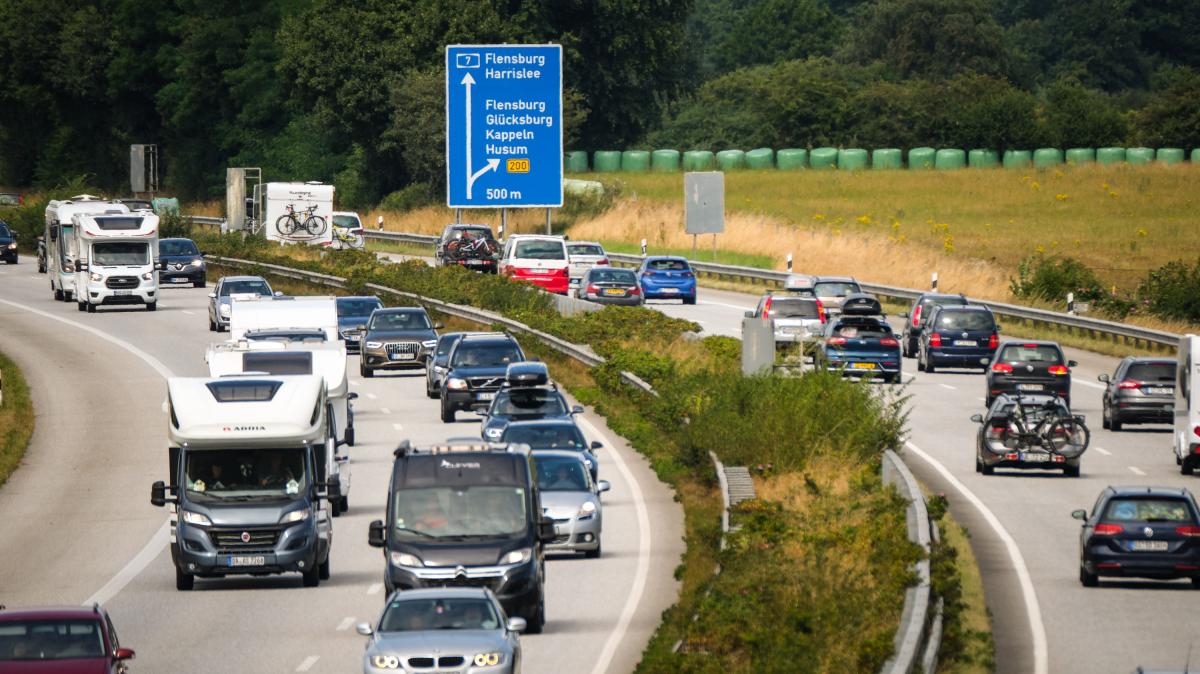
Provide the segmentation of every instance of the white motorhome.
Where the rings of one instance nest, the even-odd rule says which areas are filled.
[[[325,457],[334,445],[327,418],[327,396],[323,377],[310,375],[278,376],[249,375],[217,378],[169,378],[166,405],[168,432],[169,481],[152,484],[151,503],[157,506],[172,504],[170,546],[178,590],[191,590],[196,577],[217,578],[235,574],[259,575],[300,572],[307,587],[329,578],[332,526],[325,503],[337,500],[338,482],[325,480]]]
[[[263,205],[264,231],[267,240],[283,243],[303,243],[328,246],[333,242],[332,221],[335,186],[312,182],[289,182],[285,183],[267,183],[262,192],[265,196]]]
[[[1177,463],[1184,475],[1191,475],[1196,468],[1200,468],[1200,336],[1188,334],[1181,337],[1178,350],[1174,413],[1175,438],[1174,447]]]
[[[339,450],[344,445],[353,447],[355,440],[353,402],[358,394],[350,392],[345,351],[340,343],[272,340],[241,340],[213,344],[205,355],[211,377],[218,377],[255,373],[274,375],[321,375],[325,381],[328,403],[327,416],[335,441],[332,450],[326,453],[325,470],[330,480],[337,480],[340,485],[340,499],[331,503],[331,513],[336,517],[347,509],[351,478],[348,463],[350,458]]]
[[[70,301],[74,300],[75,272],[74,265],[78,255],[73,234],[75,216],[86,214],[111,214],[116,215],[129,213],[128,207],[118,202],[109,201],[85,193],[65,200],[51,200],[47,205],[44,216],[45,225],[44,240],[46,248],[46,262],[51,291],[57,301]]]
[[[232,297],[229,322],[232,341],[238,341],[247,338],[247,332],[284,331],[299,329],[321,330],[327,341],[340,344],[337,317],[336,298],[331,296],[267,297],[245,296],[240,295]]]
[[[122,214],[78,214],[73,217],[72,235],[77,256],[75,267],[73,292],[80,311],[95,312],[98,306],[113,305],[142,304],[149,312],[157,309],[159,261],[156,257],[159,217],[146,209]]]

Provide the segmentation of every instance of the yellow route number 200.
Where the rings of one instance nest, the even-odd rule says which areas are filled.
[[[508,173],[529,173],[530,169],[530,159],[508,159],[506,162],[506,168]]]

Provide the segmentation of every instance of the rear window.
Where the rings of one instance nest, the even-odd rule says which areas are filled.
[[[860,288],[857,283],[845,282],[830,282],[819,282],[814,285],[815,293],[821,297],[835,297],[848,295],[861,292]]]
[[[605,254],[604,250],[598,245],[592,244],[573,244],[568,246],[568,251],[570,255],[600,256],[604,256]]]
[[[336,303],[337,311],[339,317],[355,316],[369,316],[375,309],[382,308],[382,302],[377,299],[373,299],[339,298]]]
[[[1061,364],[1063,359],[1058,347],[1050,345],[1023,344],[1025,345],[1010,345],[1005,348],[999,360],[1006,362],[1039,363]]]
[[[334,226],[342,228],[358,228],[362,226],[357,217],[345,215],[334,215],[332,218]]]
[[[568,410],[562,397],[557,391],[540,389],[513,390],[500,393],[492,410],[494,415],[505,416],[538,415],[538,416],[566,414]]]
[[[1174,383],[1176,363],[1168,362],[1158,362],[1156,363],[1136,363],[1131,365],[1126,375],[1127,378],[1147,382],[1151,382]]]
[[[842,322],[835,325],[832,335],[854,339],[865,339],[891,337],[893,332],[887,324],[879,321],[855,321],[853,322]]]
[[[647,262],[646,267],[648,269],[658,271],[688,271],[689,267],[686,260],[678,259],[664,259],[660,260],[654,260]]]
[[[559,241],[547,240],[530,240],[516,242],[515,257],[521,259],[558,260],[565,260],[563,244]]]
[[[995,324],[989,314],[981,311],[944,311],[939,314],[936,327],[949,330],[991,330]]]
[[[636,275],[632,270],[610,269],[594,269],[589,276],[589,280],[594,283],[624,283],[636,285]]]
[[[816,301],[797,298],[777,298],[772,300],[770,307],[770,316],[774,318],[808,318],[815,319],[819,317]]]
[[[514,342],[507,342],[503,343],[491,343],[477,344],[465,343],[455,350],[452,365],[456,367],[498,367],[525,360]]]
[[[493,237],[491,230],[486,228],[477,227],[475,228],[463,228],[451,229],[448,233],[448,238],[455,239],[492,239]]]
[[[1136,499],[1118,498],[1109,501],[1102,519],[1106,521],[1165,522],[1190,522],[1194,519],[1187,502],[1181,499],[1159,498],[1142,498]]]

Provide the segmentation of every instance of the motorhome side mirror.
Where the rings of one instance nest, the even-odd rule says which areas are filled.
[[[1108,383],[1110,382],[1110,378],[1108,374],[1102,374],[1098,375],[1097,380],[1104,383]]]
[[[580,405],[574,405],[571,410],[571,415],[581,414],[585,412],[584,408]]]
[[[359,394],[355,392],[350,392],[347,397],[348,400],[355,400],[359,398]]]
[[[527,621],[523,618],[519,616],[515,616],[508,618],[506,625],[507,631],[518,633],[523,633],[527,628]]]
[[[384,547],[385,543],[385,532],[384,523],[381,519],[370,522],[368,536],[368,542],[370,546],[380,548]]]
[[[603,443],[598,441],[593,441],[590,445],[590,447],[593,451],[598,450],[603,448]]]
[[[1069,368],[1070,367],[1073,368],[1078,366],[1078,362],[1074,360],[1068,360],[1067,364]]]
[[[82,259],[77,259],[75,265],[76,271],[83,272],[88,271],[89,267],[88,262]]]
[[[361,622],[356,625],[356,630],[360,635],[367,636],[371,636],[374,632],[372,627],[369,623]]]
[[[1076,509],[1071,514],[1072,518],[1086,522],[1087,518],[1087,514],[1086,510],[1080,509]]]
[[[543,541],[552,541],[556,536],[554,520],[550,518],[542,518],[539,523],[539,538]]]
[[[164,481],[157,481],[152,484],[150,503],[155,507],[163,507],[166,503],[166,489]]]
[[[597,492],[606,492],[610,491],[611,487],[611,483],[606,480],[600,480],[597,484]]]
[[[983,423],[983,414],[975,414],[970,417],[970,420],[976,423]]]
[[[134,659],[136,654],[134,650],[127,648],[119,648],[114,651],[113,658],[116,661],[125,661]]]

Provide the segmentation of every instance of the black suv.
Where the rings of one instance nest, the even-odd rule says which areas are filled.
[[[447,423],[453,422],[457,412],[488,408],[505,382],[509,364],[527,360],[517,340],[506,333],[468,334],[459,339],[447,357],[445,373],[441,390],[441,420]]]
[[[922,330],[930,314],[935,307],[945,305],[965,305],[969,303],[964,295],[939,294],[930,292],[921,294],[914,302],[910,310],[899,315],[907,319],[903,333],[902,350],[905,357],[916,357],[918,353],[918,346]]]
[[[18,246],[16,233],[12,231],[4,221],[0,219],[0,259],[10,264],[18,264]]]
[[[1111,377],[1107,374],[1100,374],[1097,379],[1107,385],[1103,397],[1103,428],[1120,431],[1123,425],[1129,423],[1165,423],[1170,424],[1174,422],[1176,362],[1165,358],[1139,357],[1126,357],[1119,365]]]
[[[446,227],[437,242],[435,254],[436,266],[461,266],[481,272],[496,273],[500,246],[489,227],[485,225],[473,224],[451,224]]]

